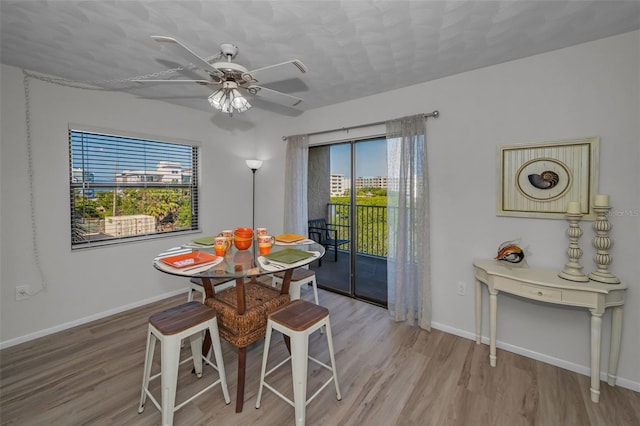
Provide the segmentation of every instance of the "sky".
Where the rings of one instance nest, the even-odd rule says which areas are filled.
[[[386,139],[379,139],[372,141],[365,141],[356,143],[356,168],[355,177],[366,177],[387,176],[387,164]],[[331,145],[331,174],[343,174],[346,178],[350,178],[350,144]]]
[[[71,136],[72,144],[72,160],[73,168],[77,168],[93,174],[93,182],[113,182],[117,174],[125,170],[156,170],[158,165],[162,161],[170,161],[179,163],[183,169],[191,169],[192,157],[192,147],[187,145],[101,134],[72,130]]]

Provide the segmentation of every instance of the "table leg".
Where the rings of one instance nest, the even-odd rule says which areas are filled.
[[[213,285],[209,277],[202,277],[201,280],[203,288],[205,292],[205,299],[208,298],[214,297],[215,292],[213,288]]]
[[[482,299],[482,290],[481,283],[478,279],[475,282],[475,326],[476,340],[476,344],[481,344],[481,321]]]
[[[608,374],[608,384],[611,386],[615,386],[617,377],[617,371],[621,341],[621,335],[623,311],[623,306],[617,306],[612,308],[611,331],[611,337],[609,361]]]
[[[591,314],[591,389],[590,387],[592,401],[597,403],[599,400],[600,390],[600,356],[601,334],[602,313],[595,310],[590,310]]]
[[[203,287],[205,291],[205,299],[208,298],[214,297],[215,293],[211,280],[207,277],[203,277],[201,280]],[[205,334],[204,338],[202,342],[202,355],[206,357],[211,349],[212,341],[210,333],[208,329],[206,329],[204,334]]]
[[[236,278],[236,293],[238,306],[237,307],[237,313],[242,316],[246,310],[246,301],[244,283],[244,278]]]
[[[281,288],[281,294],[289,294],[290,283],[293,273],[293,269],[289,269],[285,271]],[[283,334],[283,338],[287,349],[290,355],[292,352],[290,336]]]
[[[490,306],[490,353],[489,357],[491,366],[495,368],[497,360],[496,353],[496,342],[497,320],[497,298],[498,292],[494,290],[490,290],[489,304]]]
[[[281,294],[289,294],[290,283],[292,278],[293,273],[293,269],[289,269],[285,271],[281,287]]]

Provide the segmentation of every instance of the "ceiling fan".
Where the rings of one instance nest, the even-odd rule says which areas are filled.
[[[141,83],[194,83],[216,89],[208,98],[210,104],[215,108],[231,115],[235,111],[244,112],[252,106],[240,92],[246,92],[253,96],[278,104],[290,107],[298,106],[304,99],[258,85],[258,77],[266,71],[281,67],[289,67],[281,72],[286,73],[293,71],[305,74],[308,70],[301,61],[296,59],[277,64],[250,70],[239,64],[232,62],[239,50],[237,46],[229,43],[220,44],[220,53],[206,59],[199,56],[188,47],[174,38],[163,36],[151,36],[151,38],[169,48],[173,48],[177,54],[190,61],[195,67],[204,71],[209,75],[209,79],[195,80],[172,79],[162,80],[141,79],[131,81]]]

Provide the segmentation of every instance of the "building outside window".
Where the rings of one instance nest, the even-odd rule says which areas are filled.
[[[149,138],[118,135],[114,132],[89,130],[79,127],[69,128],[70,172],[70,191],[71,243],[73,249],[156,237],[168,233],[198,231],[198,147],[195,143],[182,141],[164,141]]]

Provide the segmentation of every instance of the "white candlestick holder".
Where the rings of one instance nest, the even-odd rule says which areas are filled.
[[[589,274],[590,279],[596,281],[609,284],[616,284],[620,283],[620,279],[614,276],[608,269],[613,259],[608,250],[613,246],[613,240],[607,235],[612,227],[607,218],[607,214],[611,206],[598,205],[594,205],[593,209],[596,213],[596,219],[593,224],[593,229],[597,232],[593,240],[593,246],[598,250],[594,257],[594,261],[597,265],[597,270]]]
[[[583,273],[583,267],[580,265],[579,260],[583,253],[578,243],[579,238],[581,237],[583,233],[579,225],[579,222],[583,215],[582,213],[567,213],[566,216],[569,223],[569,227],[566,232],[570,240],[569,247],[567,250],[568,261],[565,265],[563,271],[558,274],[559,277],[569,280],[579,282],[589,282],[589,277]]]

